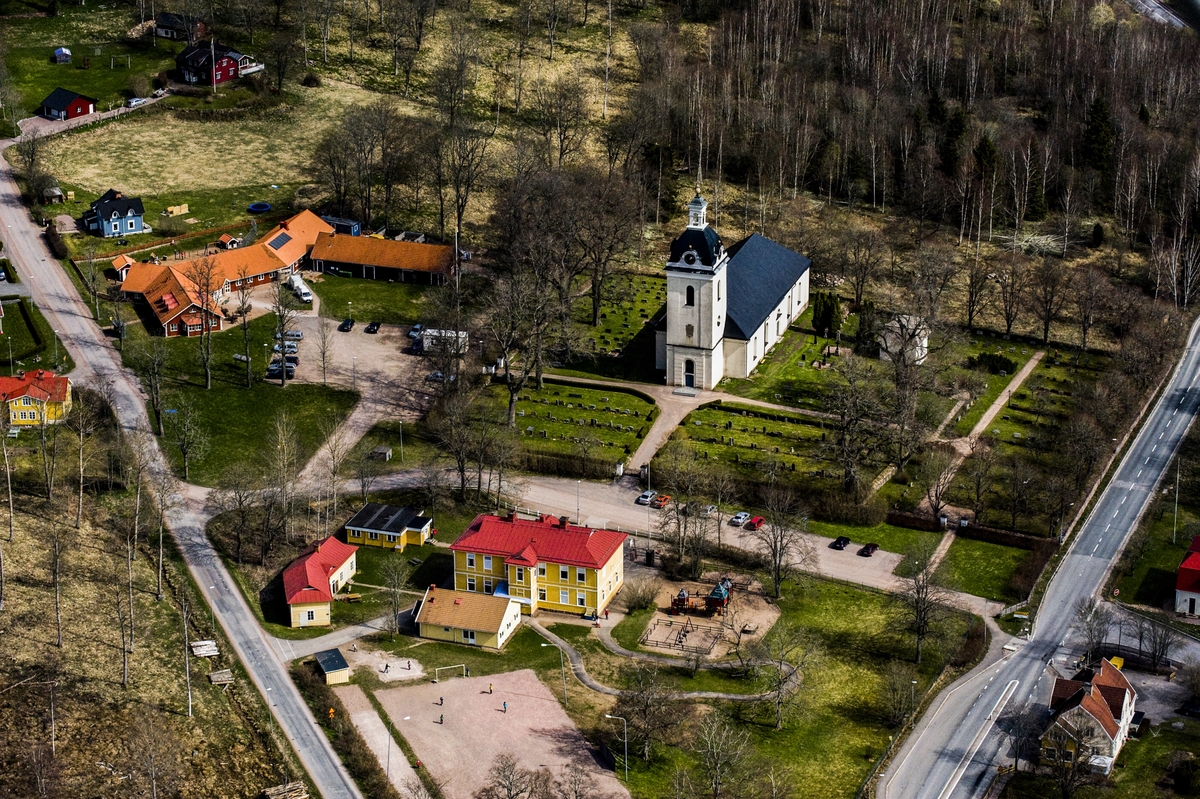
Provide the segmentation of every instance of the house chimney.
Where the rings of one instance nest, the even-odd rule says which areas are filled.
[[[562,516],[558,518],[559,526],[565,529],[568,523],[569,517],[567,516]]]

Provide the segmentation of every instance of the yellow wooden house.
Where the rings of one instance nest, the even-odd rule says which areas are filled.
[[[432,518],[424,515],[422,511],[406,507],[399,507],[374,503],[368,503],[345,524],[347,541],[355,545],[374,546],[402,551],[409,545],[423,545],[436,533]]]
[[[623,554],[626,535],[615,531],[570,525],[566,519],[545,515],[532,519],[510,514],[504,517],[482,513],[451,546],[454,556],[455,590],[514,598],[520,605],[523,613],[532,614],[541,609],[591,616],[602,613],[623,584]]]
[[[496,650],[501,649],[521,624],[521,606],[514,598],[441,589],[429,586],[416,613],[416,622],[420,636],[429,639],[469,645]]]
[[[290,627],[328,626],[331,622],[331,605],[334,597],[350,580],[356,572],[356,555],[357,547],[348,545],[331,536],[312,545],[283,570],[282,579],[286,602],[289,607]]]
[[[17,427],[39,426],[43,424],[56,424],[66,420],[72,408],[72,394],[70,378],[57,375],[50,370],[25,371],[21,376],[0,377],[0,398],[7,407],[8,419],[11,425]]]

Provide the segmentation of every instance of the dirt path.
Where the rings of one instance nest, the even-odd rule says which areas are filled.
[[[380,766],[387,773],[390,783],[404,796],[404,785],[412,780],[419,780],[414,769],[403,752],[396,743],[361,687],[356,685],[345,685],[331,688],[344,707],[354,725],[378,760]]]

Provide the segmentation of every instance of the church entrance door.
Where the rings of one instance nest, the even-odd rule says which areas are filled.
[[[695,388],[695,368],[693,360],[685,360],[684,369],[684,386],[690,388]]]

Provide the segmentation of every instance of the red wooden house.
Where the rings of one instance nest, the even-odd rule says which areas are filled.
[[[67,120],[94,113],[97,100],[59,87],[54,90],[42,103],[40,109],[41,116],[55,120]]]

